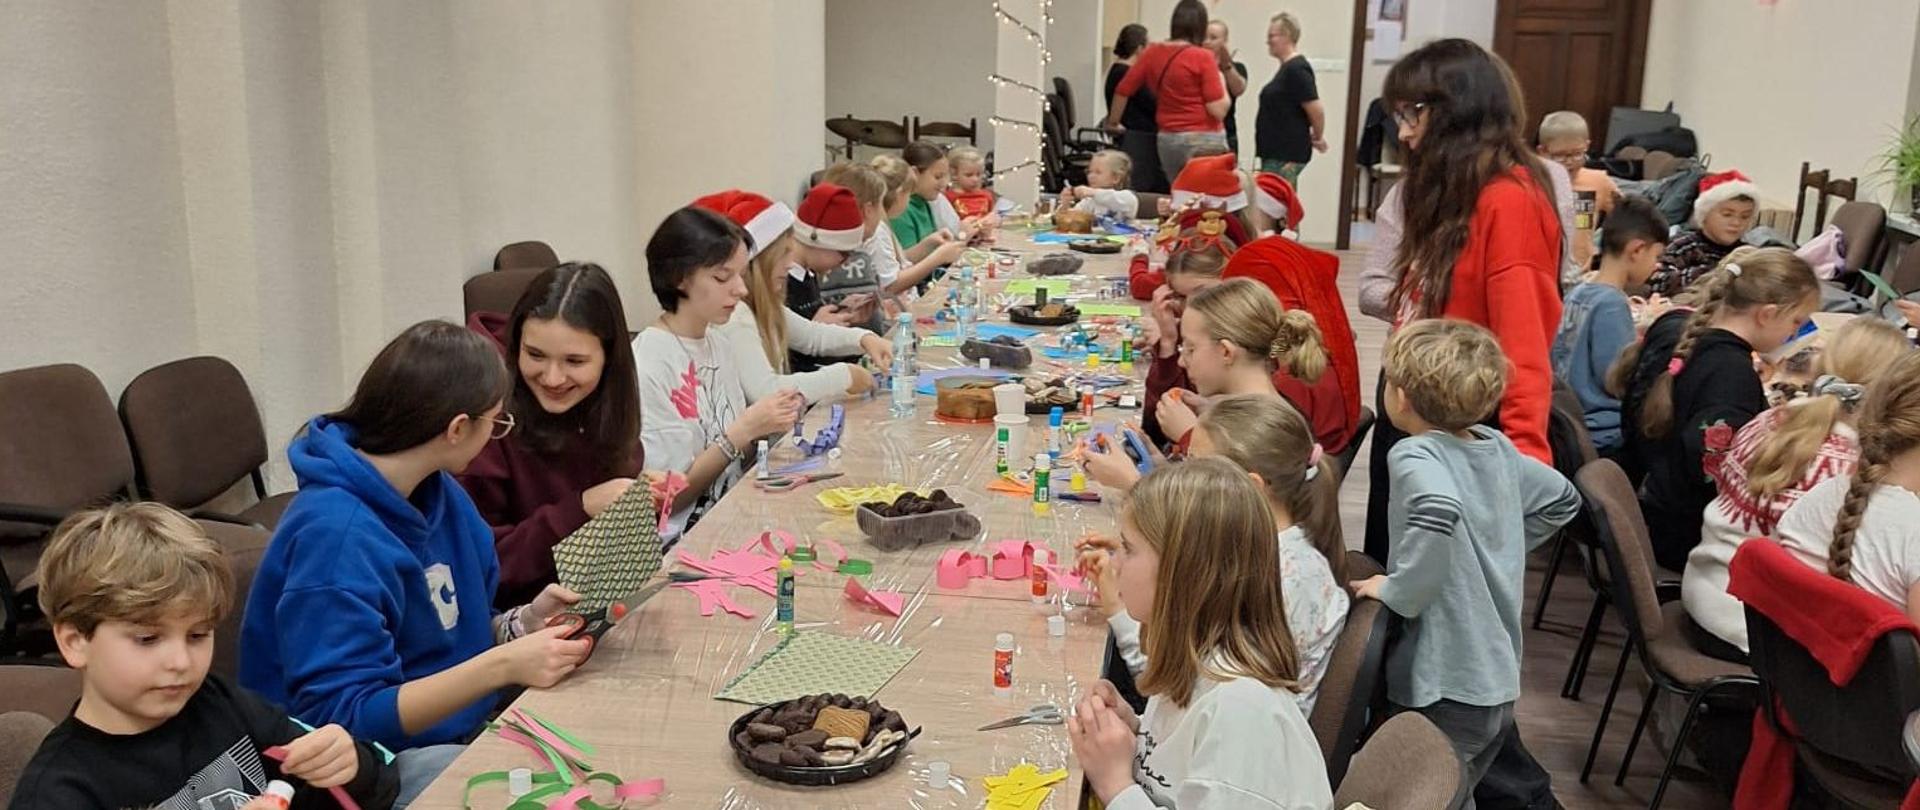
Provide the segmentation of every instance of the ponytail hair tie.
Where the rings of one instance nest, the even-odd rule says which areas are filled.
[[[1270,343],[1268,355],[1269,359],[1278,359],[1286,356],[1292,351],[1293,347],[1292,341],[1286,337],[1280,337],[1275,339]]]
[[[1311,482],[1316,478],[1319,472],[1318,468],[1324,457],[1324,451],[1321,445],[1315,441],[1311,448],[1304,477],[1305,481]]]
[[[1737,263],[1730,263],[1725,267],[1730,277],[1737,278],[1742,274],[1743,268]]]
[[[1681,373],[1685,365],[1685,360],[1679,357],[1675,357],[1669,360],[1666,370],[1670,376],[1676,377]]]

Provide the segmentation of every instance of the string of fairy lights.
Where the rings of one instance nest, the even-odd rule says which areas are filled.
[[[1000,24],[1012,27],[1036,47],[1043,73],[1046,65],[1051,63],[1052,55],[1046,46],[1044,33],[1011,14],[997,0],[993,4],[994,15]],[[1043,127],[1038,123],[995,115],[989,118],[989,124],[996,128],[996,133],[1007,130],[1029,133],[1036,139],[1038,149],[1046,149],[1046,137]],[[1041,110],[1044,115],[1049,106],[1045,90],[1036,85],[994,72],[986,79],[997,88],[1010,88],[1033,95],[1039,100]],[[1041,161],[1036,158],[1028,158],[1017,163],[997,168],[992,175],[996,179],[1030,168],[1042,166]],[[1054,0],[1042,0],[1041,11],[1042,26],[1049,26],[1055,22],[1050,10]]]

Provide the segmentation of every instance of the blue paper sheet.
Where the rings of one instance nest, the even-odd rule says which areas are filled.
[[[1022,326],[1008,324],[988,323],[977,323],[976,328],[976,338],[983,340],[989,340],[993,338],[1003,336],[1019,340],[1026,340],[1037,336],[1041,334],[1040,330]],[[942,333],[940,337],[951,338],[960,342],[956,331]]]

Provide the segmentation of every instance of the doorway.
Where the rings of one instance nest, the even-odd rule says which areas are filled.
[[[1512,66],[1527,100],[1527,135],[1531,140],[1541,118],[1550,111],[1571,110],[1580,113],[1589,124],[1592,140],[1596,145],[1608,143],[1607,129],[1614,106],[1640,106],[1651,0],[1500,0],[1497,7],[1494,50]]]

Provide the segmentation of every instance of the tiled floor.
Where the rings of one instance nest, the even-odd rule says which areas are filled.
[[[1606,621],[1600,647],[1595,652],[1581,702],[1559,698],[1560,688],[1591,601],[1591,593],[1577,567],[1569,565],[1557,582],[1542,628],[1526,632],[1523,660],[1523,695],[1517,707],[1518,723],[1530,751],[1553,774],[1555,795],[1570,810],[1645,807],[1656,783],[1666,747],[1644,739],[1623,788],[1611,784],[1642,701],[1640,691],[1646,683],[1633,663],[1616,706],[1589,785],[1579,784],[1578,777],[1624,637],[1612,615]],[[1384,322],[1359,314],[1354,284],[1366,256],[1358,251],[1340,252],[1342,290],[1358,343],[1363,393],[1370,408],[1387,331]],[[1362,545],[1369,461],[1364,447],[1341,493],[1343,528],[1350,548]],[[1663,808],[1684,809],[1726,807],[1730,802],[1704,783],[1676,780],[1663,799]],[[1536,559],[1529,575],[1527,610],[1530,617],[1545,561]]]

